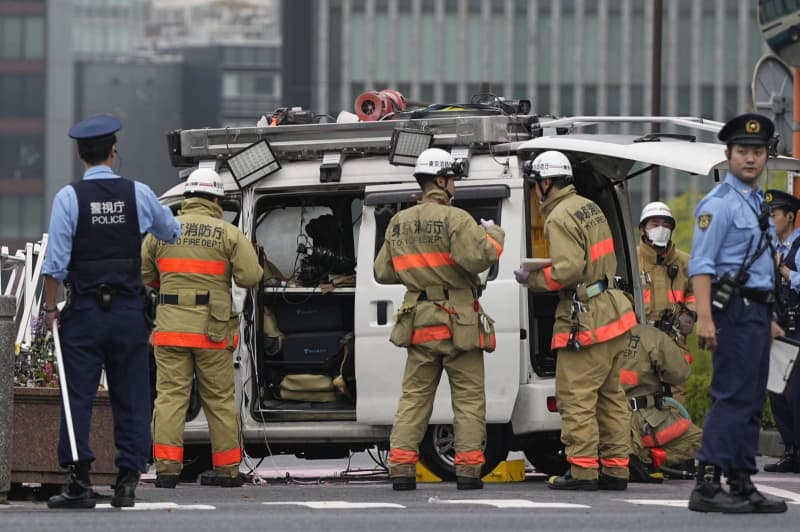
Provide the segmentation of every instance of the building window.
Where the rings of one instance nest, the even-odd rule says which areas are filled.
[[[0,18],[0,58],[14,58],[41,59],[44,55],[44,19],[40,16],[6,16]]]
[[[420,93],[418,97],[420,102],[427,105],[433,103],[434,99],[435,88],[433,83],[420,83]]]
[[[41,235],[43,231],[43,198],[39,196],[16,196],[4,195],[0,200],[0,238],[7,239],[22,239],[33,238]]]
[[[458,88],[456,83],[445,83],[443,89],[444,87],[444,92],[443,96],[444,100],[444,103],[455,103],[458,98]]]
[[[0,179],[26,179],[33,178],[40,179],[44,176],[43,140],[42,136],[8,135],[0,138]]]

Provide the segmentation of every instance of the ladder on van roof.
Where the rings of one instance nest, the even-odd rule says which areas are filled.
[[[443,147],[464,146],[476,151],[488,151],[492,145],[515,143],[548,134],[565,133],[570,130],[601,124],[648,123],[677,126],[716,133],[724,123],[695,117],[642,116],[580,116],[559,118],[524,115],[467,116],[450,111],[447,116],[405,119],[350,123],[330,123],[260,127],[233,127],[177,130],[167,133],[172,164],[176,167],[195,166],[201,160],[226,158],[262,139],[268,140],[276,156],[290,160],[317,160],[326,152],[337,151],[346,154],[384,154],[388,152],[393,131],[398,128],[423,130],[434,133],[434,146]]]

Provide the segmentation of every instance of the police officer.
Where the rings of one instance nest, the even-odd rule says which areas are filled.
[[[775,244],[780,286],[779,290],[778,321],[788,337],[800,341],[800,273],[798,269],[800,253],[800,229],[795,228],[797,212],[800,208],[800,199],[780,190],[767,190],[766,197],[776,234]],[[783,394],[769,392],[772,411],[785,448],[785,454],[778,462],[763,466],[766,472],[793,473],[800,473],[800,380],[795,376],[787,384]]]
[[[630,482],[661,482],[660,478],[655,475],[663,468],[682,470],[683,462],[692,459],[700,446],[703,431],[691,422],[684,409],[680,407],[664,394],[663,384],[682,385],[690,375],[689,354],[660,329],[638,323],[631,331],[630,339],[620,375],[620,380],[631,410],[631,437],[632,449],[630,471]]]
[[[698,346],[712,350],[713,371],[711,385],[712,405],[705,419],[702,444],[698,456],[697,482],[689,500],[689,508],[693,511],[739,513],[770,513],[787,511],[784,501],[768,499],[757,490],[750,478],[757,470],[755,462],[768,370],[771,337],[783,335],[783,331],[771,318],[771,306],[774,302],[774,261],[770,251],[769,213],[757,181],[767,163],[768,149],[775,127],[768,118],[757,114],[743,114],[729,121],[718,133],[718,138],[725,143],[729,168],[724,181],[712,189],[698,204],[689,273],[696,296]],[[725,491],[720,482],[720,473],[726,473],[730,490]]]
[[[551,348],[558,351],[556,371],[556,399],[562,422],[561,439],[565,446],[570,469],[562,476],[549,478],[549,488],[570,490],[627,489],[630,445],[628,404],[620,387],[620,371],[628,343],[628,332],[637,322],[628,297],[612,285],[617,266],[612,234],[605,215],[596,204],[576,193],[570,161],[562,152],[546,151],[524,166],[525,172],[533,182],[545,219],[545,236],[552,254],[552,264],[534,273],[521,269],[513,271],[517,281],[536,292],[559,291]]]
[[[403,283],[407,288],[402,307],[396,316],[390,340],[399,347],[407,347],[408,356],[402,383],[402,393],[394,420],[390,441],[389,468],[394,490],[414,490],[419,446],[432,412],[434,398],[443,368],[447,373],[451,388],[455,436],[455,468],[458,489],[481,489],[481,467],[485,461],[482,447],[486,436],[483,350],[494,351],[494,332],[491,319],[483,313],[478,301],[479,275],[499,260],[504,242],[504,231],[490,220],[481,220],[481,226],[465,211],[450,205],[455,191],[455,180],[459,176],[450,153],[437,147],[423,151],[418,157],[414,175],[423,191],[423,198],[418,204],[395,214],[389,222],[384,243],[374,263],[375,278],[384,283]]]
[[[157,371],[156,398],[153,415],[153,454],[157,471],[156,488],[175,488],[182,470],[185,415],[189,401],[193,378],[196,373],[200,394],[210,433],[214,475],[201,477],[201,483],[230,487],[242,486],[239,468],[241,457],[239,434],[239,418],[234,397],[234,370],[232,353],[238,341],[238,316],[232,313],[231,279],[241,288],[253,288],[260,281],[263,273],[254,247],[240,230],[222,219],[223,210],[219,203],[226,195],[220,176],[212,169],[200,168],[193,171],[185,182],[184,199],[179,217],[183,236],[173,244],[166,244],[148,236],[141,248],[143,282],[160,288],[159,303],[151,341],[154,347]]]
[[[63,414],[58,449],[59,464],[70,469],[70,480],[63,494],[49,498],[49,508],[91,508],[95,506],[89,478],[90,464],[96,458],[88,446],[92,406],[104,367],[107,375],[114,422],[114,435],[117,452],[115,462],[119,470],[112,505],[118,507],[133,506],[140,473],[144,471],[150,456],[149,413],[150,409],[148,351],[139,255],[143,232],[172,242],[180,235],[180,226],[168,209],[160,205],[152,190],[144,184],[120,177],[111,170],[118,157],[116,132],[121,129],[121,121],[110,115],[98,115],[78,123],[69,130],[69,136],[77,141],[78,154],[86,169],[82,179],[59,190],[54,199],[49,229],[49,240],[42,272],[45,276],[44,312],[47,328],[59,318],[64,369],[78,452],[78,462],[73,461]],[[67,305],[61,313],[56,306],[56,293],[62,281],[68,289]]]

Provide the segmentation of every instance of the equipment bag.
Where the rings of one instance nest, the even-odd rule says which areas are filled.
[[[291,374],[285,376],[280,383],[280,393],[281,399],[286,400],[313,402],[332,402],[336,401],[335,389],[331,377],[326,375],[308,374]]]

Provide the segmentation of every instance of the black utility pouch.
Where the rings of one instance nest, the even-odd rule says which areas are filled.
[[[711,303],[713,308],[720,311],[725,309],[730,302],[732,296],[736,290],[736,285],[729,275],[725,275],[713,286],[712,291]]]
[[[101,284],[98,288],[96,294],[97,301],[101,309],[106,312],[110,311],[112,306],[113,296],[114,291],[109,285],[105,284]]]

